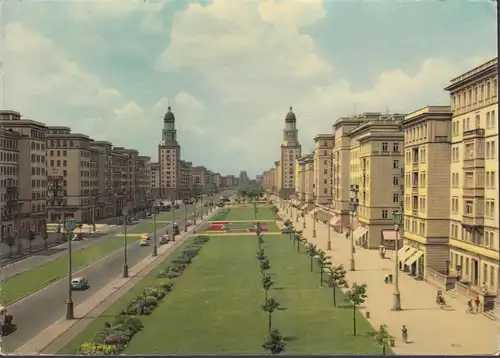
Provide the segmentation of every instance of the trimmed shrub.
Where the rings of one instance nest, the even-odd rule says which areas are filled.
[[[121,352],[122,348],[116,345],[112,345],[100,344],[92,342],[84,342],[80,347],[78,354],[83,355],[94,355],[98,356],[111,355],[117,355]]]

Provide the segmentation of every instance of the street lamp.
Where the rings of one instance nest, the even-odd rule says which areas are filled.
[[[315,238],[316,238],[316,226],[317,216],[317,212],[316,208],[314,208],[313,215],[313,230],[312,237]],[[316,196],[314,192],[313,195],[313,204],[315,205]]]
[[[128,278],[128,265],[127,238],[127,223],[129,212],[128,213],[128,208],[123,208],[122,213],[124,224],[124,257],[123,276],[124,278]]]
[[[63,219],[63,230],[65,231],[68,238],[68,298],[65,303],[66,303],[66,319],[70,320],[74,319],[74,303],[72,297],[72,238],[72,233],[76,227],[76,219],[71,219],[67,220]]]
[[[157,238],[156,221],[157,207],[155,198],[153,198],[152,208],[153,212],[153,231],[154,229],[153,236],[153,248],[152,255],[153,257],[157,256]]]
[[[354,197],[350,199],[350,219],[351,217],[350,230],[350,271],[355,271],[354,245],[353,231],[354,222],[354,218],[356,214],[359,203],[358,194],[359,190],[359,186],[356,184],[351,184],[350,189]]]
[[[175,200],[172,199],[171,201],[172,219],[172,238],[175,243],[175,227],[174,229],[175,221]]]
[[[398,255],[399,247],[400,229],[402,225],[403,215],[401,212],[397,211],[393,213],[393,218],[394,230],[396,231],[395,250],[395,272],[394,274],[395,278],[394,295],[393,293],[394,299],[392,311],[401,311],[401,300],[399,288],[399,266],[398,268],[399,262]]]
[[[332,250],[331,245],[331,199],[328,199],[328,210],[329,214],[328,231],[327,246],[327,250]]]
[[[184,222],[185,232],[187,232],[187,199],[184,203]]]

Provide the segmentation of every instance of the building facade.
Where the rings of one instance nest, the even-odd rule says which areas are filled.
[[[455,182],[455,175],[450,175],[451,153],[451,118],[452,114],[450,106],[428,106],[406,115],[402,124],[405,135],[404,142],[405,167],[404,188],[404,219],[403,246],[400,250],[398,256],[400,267],[411,274],[421,277],[426,277],[428,268],[443,274],[447,271],[447,262],[449,255],[449,222],[451,177]]]
[[[332,192],[333,186],[332,179],[334,160],[333,156],[334,142],[334,134],[319,134],[314,137],[315,147],[313,155],[314,157],[314,185],[316,196],[316,202],[323,205],[328,205],[332,203]]]
[[[301,146],[298,139],[298,131],[296,121],[297,123],[296,117],[291,106],[289,111],[285,118],[285,128],[283,131],[283,141],[281,146],[280,171],[280,182],[279,193],[281,197],[288,198],[295,193],[295,167],[296,159],[301,156]]]
[[[449,242],[450,246],[449,262],[452,270],[462,278],[456,287],[458,292],[468,297],[479,295],[484,296],[485,310],[489,307],[498,288],[499,235],[498,174],[498,115],[496,111],[498,103],[498,85],[497,58],[453,79],[446,89],[450,95],[452,106],[451,145],[451,177]]]
[[[162,140],[158,148],[158,156],[160,179],[160,197],[169,200],[177,200],[180,196],[180,189],[178,185],[180,173],[180,167],[181,147],[177,141],[177,132],[175,128],[175,117],[169,105],[167,112],[164,117],[164,127],[162,131]]]

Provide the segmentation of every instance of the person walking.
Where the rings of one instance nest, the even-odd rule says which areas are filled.
[[[408,331],[406,326],[404,324],[402,327],[402,339],[403,343],[407,344],[408,342]]]
[[[468,306],[467,313],[473,313],[473,307],[472,300],[469,300],[467,304]]]
[[[476,296],[475,300],[474,300],[476,311],[477,314],[480,310],[480,306],[481,304],[479,297],[480,296]]]

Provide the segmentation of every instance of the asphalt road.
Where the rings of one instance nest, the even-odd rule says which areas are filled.
[[[47,327],[58,320],[66,314],[65,302],[68,296],[68,282],[66,277],[23,299],[9,306],[9,311],[14,317],[13,322],[16,326],[16,330],[3,338],[2,351],[11,352],[34,337]],[[124,250],[120,249],[107,257],[75,273],[73,277],[84,276],[89,280],[90,287],[84,291],[73,291],[73,299],[75,307],[93,295],[114,279],[122,275],[124,262]],[[128,245],[128,263],[129,269],[152,253],[152,246],[140,247],[138,242]],[[161,235],[171,228],[170,224],[157,231],[157,235]],[[184,206],[176,211],[175,216],[184,216]],[[184,231],[184,220],[178,220],[179,230]],[[188,214],[188,218],[192,219],[192,214]]]

